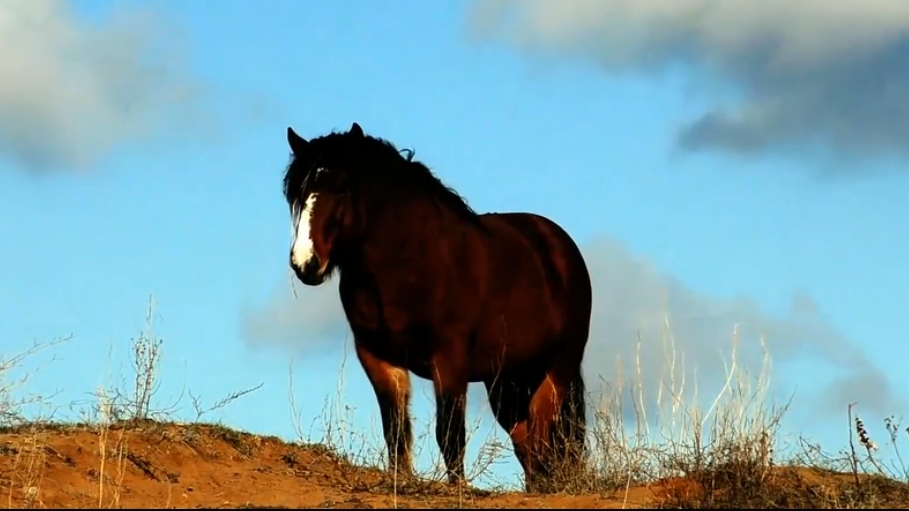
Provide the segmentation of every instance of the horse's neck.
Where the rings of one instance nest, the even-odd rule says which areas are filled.
[[[410,258],[431,257],[431,252],[438,243],[439,237],[450,235],[462,228],[461,222],[456,215],[444,206],[437,203],[431,198],[419,198],[399,207],[383,209],[381,214],[371,218],[363,236],[361,253],[364,258],[363,263],[368,265],[399,264]]]

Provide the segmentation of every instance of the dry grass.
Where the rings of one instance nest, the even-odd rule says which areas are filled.
[[[0,358],[0,484],[8,507],[96,506],[100,508],[143,507],[187,507],[216,474],[233,470],[226,478],[247,478],[244,483],[218,483],[198,506],[263,507],[266,502],[249,503],[256,493],[241,501],[243,488],[273,487],[267,506],[311,507],[642,507],[698,509],[743,508],[909,508],[909,467],[904,464],[900,444],[909,438],[909,431],[893,416],[883,424],[891,456],[884,458],[853,406],[844,411],[849,423],[847,448],[834,455],[804,441],[789,450],[779,445],[779,428],[789,404],[778,406],[769,397],[770,358],[766,351],[762,368],[755,374],[738,364],[739,335],[735,330],[725,381],[715,395],[705,402],[686,380],[670,334],[664,341],[666,367],[658,389],[644,389],[641,363],[636,363],[630,379],[614,379],[600,391],[597,409],[589,415],[590,459],[586,467],[570,467],[561,475],[557,495],[533,496],[502,489],[451,488],[441,483],[443,471],[439,464],[421,472],[415,481],[401,482],[384,469],[384,444],[378,431],[367,432],[353,425],[341,378],[335,398],[326,400],[318,439],[300,421],[290,372],[290,407],[297,439],[292,443],[246,434],[215,424],[198,424],[203,416],[257,390],[260,386],[233,392],[208,406],[189,392],[195,416],[192,423],[179,424],[168,420],[176,406],[155,407],[163,342],[154,334],[154,309],[150,301],[146,330],[131,341],[131,374],[114,388],[99,388],[82,425],[59,425],[30,411],[47,400],[21,392],[29,374],[19,375],[26,359],[64,339],[36,346],[9,359]],[[472,484],[494,464],[512,455],[510,444],[489,437],[466,471]],[[414,453],[438,451],[431,435],[415,439]],[[480,435],[484,428],[478,419],[468,427],[470,436]],[[61,480],[74,489],[72,494],[60,493]]]

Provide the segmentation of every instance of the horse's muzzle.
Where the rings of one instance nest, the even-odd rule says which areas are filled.
[[[314,255],[301,266],[294,263],[292,259],[290,264],[299,280],[305,285],[314,286],[319,285],[325,281],[321,262],[317,255]]]

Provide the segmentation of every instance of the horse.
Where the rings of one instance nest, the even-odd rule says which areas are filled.
[[[287,139],[291,153],[282,184],[292,222],[290,265],[300,283],[317,287],[338,271],[340,300],[351,331],[357,357],[374,390],[379,407],[390,469],[405,477],[413,477],[411,456],[410,373],[433,382],[436,411],[435,433],[449,484],[464,483],[465,419],[466,391],[470,382],[483,382],[497,423],[509,434],[523,471],[526,492],[556,491],[557,465],[579,467],[585,462],[585,388],[581,368],[591,320],[592,286],[584,258],[572,238],[552,220],[533,213],[517,212],[477,214],[458,193],[441,182],[426,165],[413,159],[413,150],[398,150],[390,141],[366,135],[356,121],[347,132],[334,132],[307,141],[288,126]]]

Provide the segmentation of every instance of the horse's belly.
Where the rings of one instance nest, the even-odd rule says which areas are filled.
[[[546,310],[529,310],[514,314],[498,314],[495,318],[484,320],[471,353],[471,381],[480,381],[495,377],[497,373],[506,372],[511,373],[537,370],[537,366],[546,365],[551,361],[552,350],[557,348],[558,333]]]
[[[420,378],[428,380],[432,380],[432,372],[428,363],[412,363],[408,366],[408,370]]]

